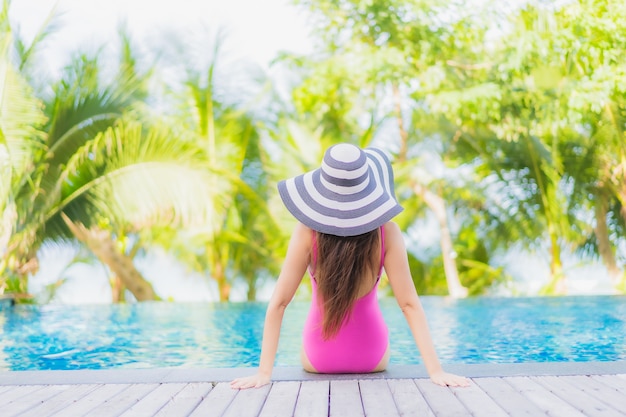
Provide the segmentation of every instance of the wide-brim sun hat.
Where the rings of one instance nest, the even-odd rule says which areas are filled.
[[[385,224],[403,210],[396,200],[394,188],[394,176],[389,158],[384,150],[372,147],[363,149],[351,144],[336,144],[326,150],[320,169],[319,168],[278,183],[279,194],[288,211],[300,222],[315,231],[338,236],[354,236],[370,232]]]

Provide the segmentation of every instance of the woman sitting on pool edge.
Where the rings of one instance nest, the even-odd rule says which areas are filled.
[[[398,226],[390,220],[404,209],[395,200],[393,173],[389,159],[382,150],[375,148],[362,149],[350,144],[338,144],[327,149],[320,168],[279,183],[278,189],[283,202],[292,215],[299,221],[292,234],[283,266],[267,308],[259,367],[256,375],[235,379],[230,385],[236,389],[259,387],[270,382],[279,340],[280,330],[285,309],[294,296],[307,268],[312,278],[312,303],[304,326],[301,358],[303,367],[307,372],[324,373],[366,373],[384,371],[389,362],[389,336],[377,299],[378,282],[384,268],[396,299],[407,321],[431,380],[440,386],[469,386],[467,378],[443,372],[431,339],[426,318],[411,277],[403,237]]]

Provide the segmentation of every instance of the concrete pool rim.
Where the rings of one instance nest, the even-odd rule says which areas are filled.
[[[253,374],[257,368],[194,368],[113,369],[83,370],[0,371],[0,386],[13,385],[108,384],[207,382],[222,382],[229,381],[237,377]],[[488,377],[533,376],[605,375],[626,374],[626,361],[607,361],[605,362],[543,362],[500,364],[444,364],[444,370],[473,378]],[[351,379],[403,379],[426,378],[427,374],[423,365],[407,365],[391,364],[385,372],[369,374],[310,374],[297,367],[275,367],[272,381],[297,381]]]

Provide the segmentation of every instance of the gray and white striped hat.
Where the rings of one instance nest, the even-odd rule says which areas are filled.
[[[350,144],[339,144],[331,147],[326,151],[321,167],[301,175],[279,182],[278,189],[283,202],[292,215],[303,224],[318,232],[339,236],[354,236],[366,233],[380,227],[403,210],[396,200],[394,190],[394,179],[393,172],[388,156],[383,150],[374,147],[363,149]]]

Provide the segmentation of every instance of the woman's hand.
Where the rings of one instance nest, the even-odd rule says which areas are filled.
[[[466,387],[470,385],[468,378],[448,373],[442,371],[429,375],[432,382],[438,385],[443,386],[462,387]]]
[[[232,389],[239,389],[258,388],[267,384],[270,383],[270,376],[260,373],[256,373],[258,374],[252,376],[234,379],[230,384]]]

